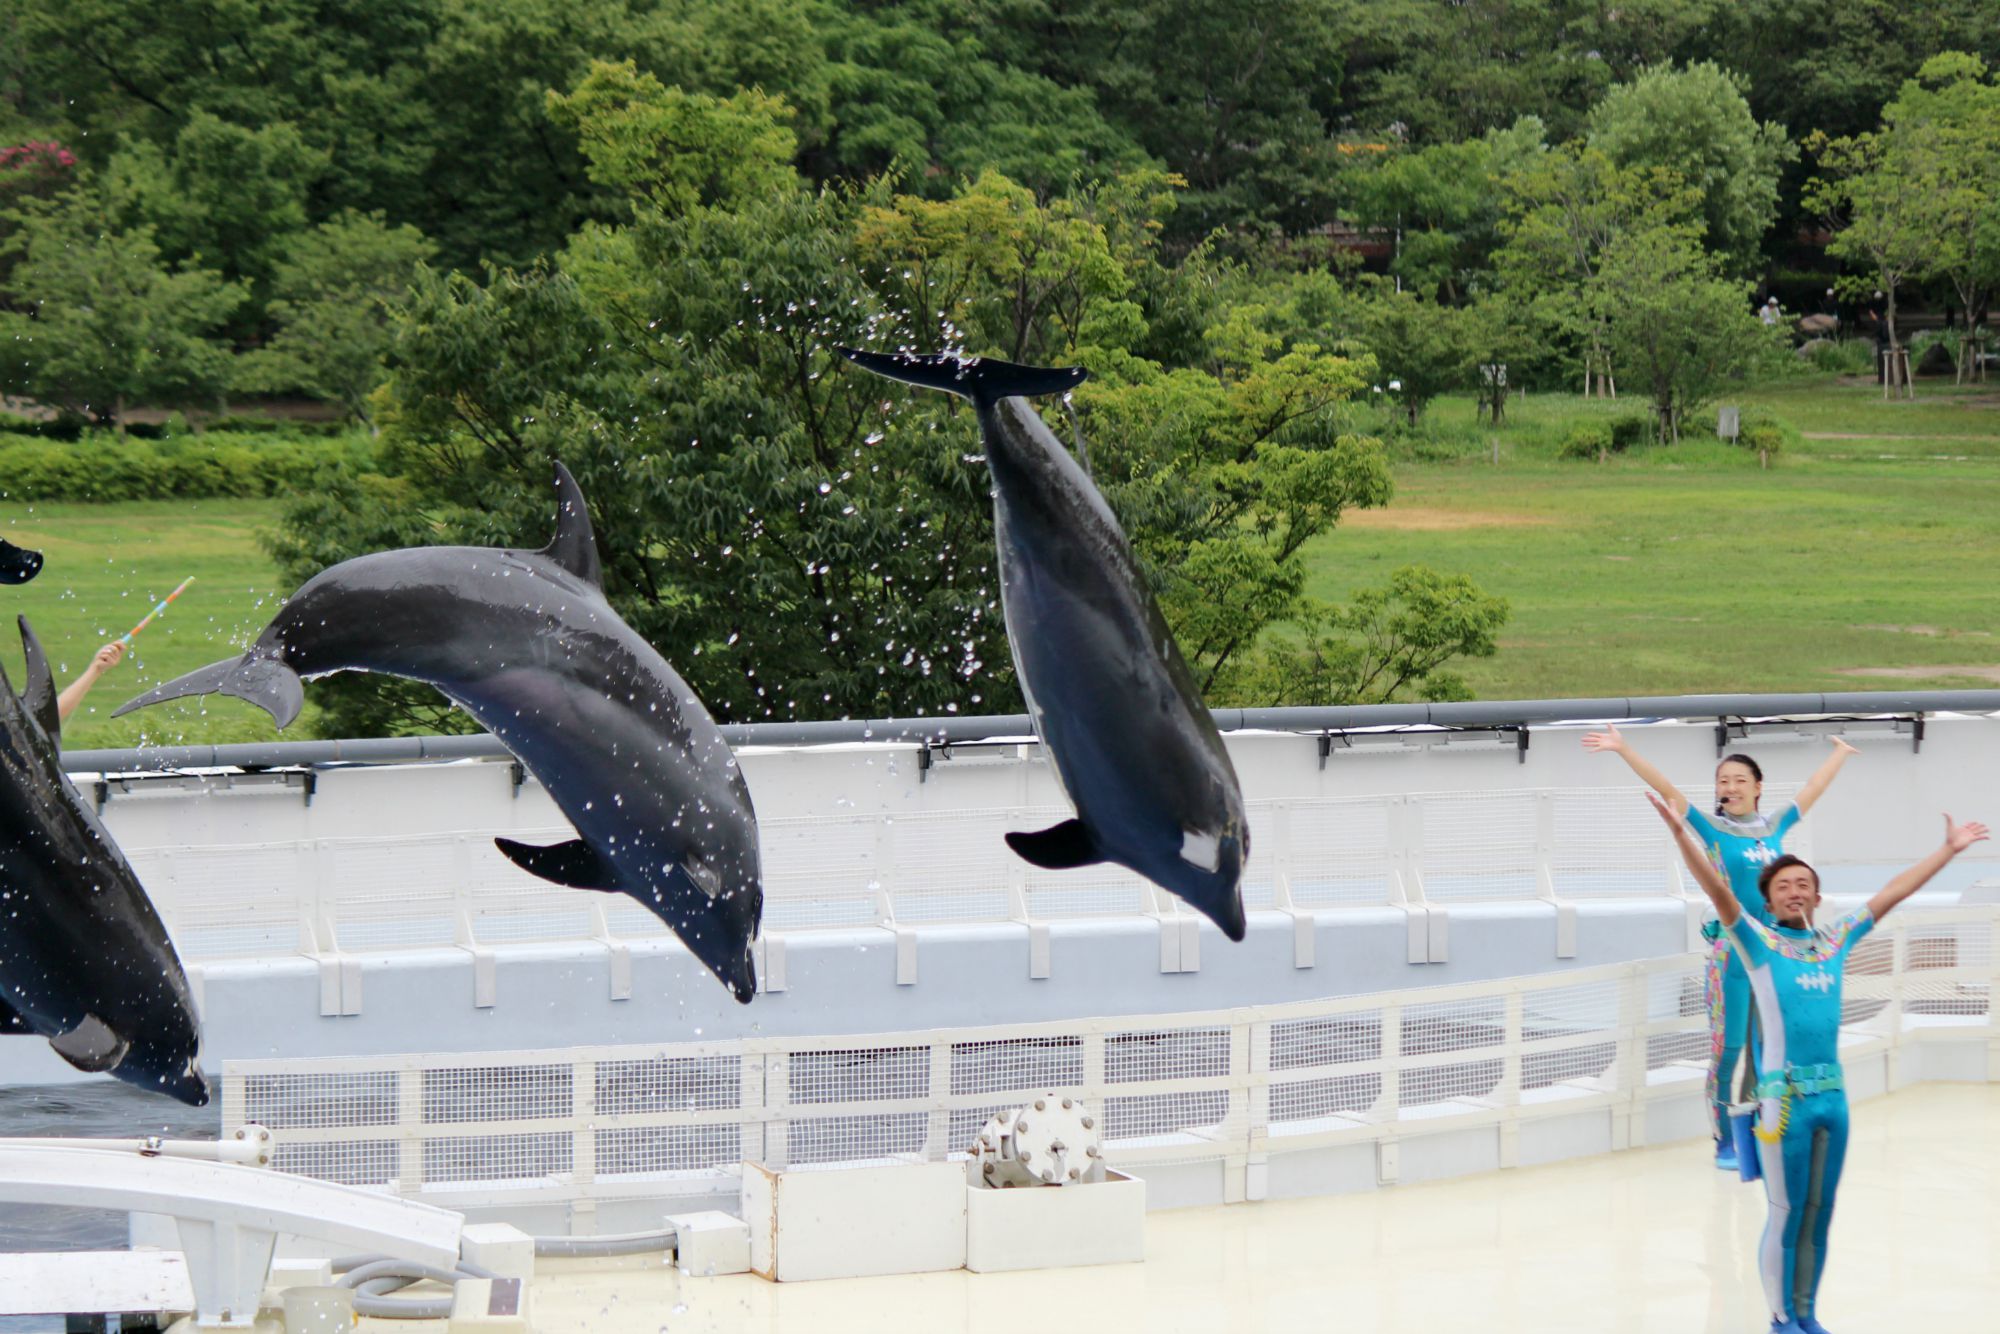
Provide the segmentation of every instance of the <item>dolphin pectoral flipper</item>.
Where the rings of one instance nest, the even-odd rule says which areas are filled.
[[[1009,848],[1031,864],[1047,869],[1065,869],[1099,863],[1106,860],[1081,820],[1072,819],[1038,832],[1009,832],[1004,836]]]
[[[26,669],[26,687],[21,698],[29,711],[50,741],[60,740],[60,717],[59,700],[45,652],[24,615],[16,619],[22,638]]]
[[[620,889],[615,870],[586,842],[578,840],[547,846],[528,845],[504,838],[494,838],[495,845],[503,854],[530,874],[566,887],[614,892]]]
[[[1043,368],[989,358],[948,355],[884,354],[842,348],[840,354],[855,365],[890,379],[947,392],[985,404],[1007,397],[1029,397],[1068,392],[1086,379],[1089,373],[1081,368]]]
[[[115,1069],[124,1058],[130,1046],[129,1042],[94,1015],[86,1015],[82,1022],[70,1031],[50,1039],[50,1046],[72,1066],[88,1073],[102,1073]]]
[[[266,710],[281,730],[297,717],[303,702],[303,685],[297,674],[279,658],[256,651],[215,663],[160,685],[130,700],[113,711],[113,718],[170,699],[218,693],[242,699]]]

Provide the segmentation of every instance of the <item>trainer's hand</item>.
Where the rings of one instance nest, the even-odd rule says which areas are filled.
[[[1587,734],[1581,739],[1585,750],[1596,752],[1624,753],[1626,741],[1614,725],[1607,725],[1607,731]]]
[[[97,651],[88,670],[94,677],[118,665],[126,654],[126,645],[121,641],[115,640],[106,644]]]
[[[1978,822],[1969,822],[1962,825],[1954,823],[1947,812],[1944,817],[1946,825],[1945,844],[1954,855],[1962,852],[1973,844],[1989,838],[1989,830],[1985,824]]]

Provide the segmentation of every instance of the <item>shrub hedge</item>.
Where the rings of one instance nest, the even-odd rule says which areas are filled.
[[[166,499],[269,497],[308,489],[325,469],[360,472],[373,466],[373,444],[363,435],[308,439],[249,436],[213,431],[146,440],[93,431],[72,442],[20,434],[0,434],[0,498],[19,501],[109,502]]]

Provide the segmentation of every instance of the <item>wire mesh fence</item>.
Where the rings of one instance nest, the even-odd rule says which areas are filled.
[[[1699,1093],[1709,1052],[1700,956],[1691,954],[1554,974],[1216,1012],[864,1035],[473,1054],[229,1062],[223,1070],[223,1124],[255,1119],[273,1130],[279,1169],[473,1208],[499,1200],[575,1201],[645,1192],[671,1198],[727,1192],[746,1157],[780,1167],[946,1157],[963,1151],[987,1116],[1055,1090],[1102,1106],[1109,1162],[1122,1168],[1217,1161],[1239,1164],[1278,1150],[1491,1123],[1596,1107],[1634,1107],[1668,1087]],[[1851,960],[1842,1048],[1853,1056],[1938,1037],[2000,1044],[1989,1002],[1996,969],[1992,939],[2000,908],[1957,908],[1899,913]]]

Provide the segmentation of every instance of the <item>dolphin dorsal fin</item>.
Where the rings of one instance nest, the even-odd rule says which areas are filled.
[[[557,524],[554,538],[541,554],[596,588],[602,589],[602,572],[586,504],[580,488],[564,465],[559,460],[555,465],[555,486],[558,503]]]
[[[56,689],[45,653],[25,616],[19,616],[17,620],[22,639],[26,669],[26,688],[22,696],[24,704],[52,743],[60,741],[60,714]]]

